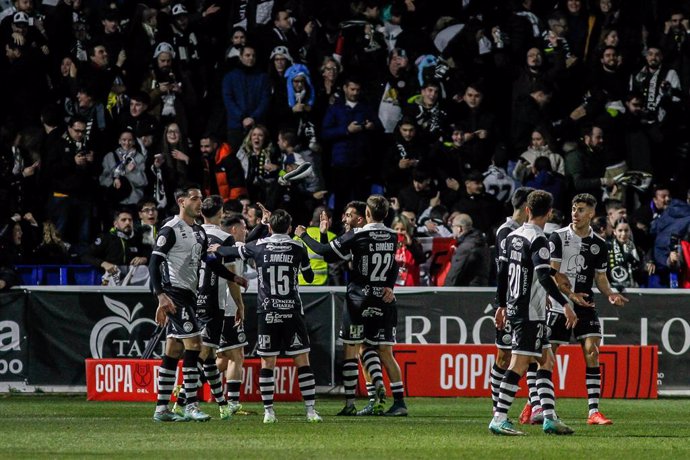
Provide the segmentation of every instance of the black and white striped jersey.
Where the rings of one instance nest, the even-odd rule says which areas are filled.
[[[536,270],[550,268],[550,253],[547,240],[542,228],[533,224],[526,223],[507,236],[499,257],[500,263],[507,265],[508,280],[506,297],[507,315],[511,320],[518,319],[534,321],[544,321],[547,292],[539,281]]]
[[[189,225],[177,215],[163,225],[158,235],[152,252],[165,258],[161,271],[162,275],[161,285],[165,288],[173,287],[187,290],[196,293],[198,285],[198,278],[200,262],[207,249],[208,243],[206,234],[202,226],[197,224]]]
[[[212,270],[206,268],[206,262],[202,261],[199,273],[199,281],[197,297],[197,306],[205,308],[208,315],[213,316],[219,311],[225,311],[229,297],[227,280],[220,277]],[[223,246],[234,246],[234,238],[229,234],[220,229],[217,225],[205,224],[202,227],[206,233],[209,245],[214,244],[219,244]]]
[[[298,274],[300,270],[304,272],[311,269],[309,259],[306,248],[301,241],[295,240],[284,234],[272,234],[271,236],[251,242],[238,248],[239,255],[244,260],[251,258],[255,261],[258,274],[258,289],[257,312],[262,313],[273,311],[297,311],[303,314],[301,299],[298,290]]]
[[[607,266],[607,246],[605,240],[595,234],[590,227],[588,236],[582,238],[577,235],[571,224],[552,233],[549,239],[549,246],[552,260],[560,263],[560,272],[567,276],[575,293],[584,293],[589,295],[588,301],[593,301],[593,293],[592,289],[596,272],[606,272]],[[552,299],[552,310],[563,313],[563,306]],[[575,308],[589,308],[575,306]]]
[[[347,292],[364,297],[382,297],[384,287],[393,288],[398,275],[398,266],[395,260],[395,255],[398,239],[398,233],[381,223],[370,223],[361,228],[356,228],[340,236],[329,243],[333,251],[341,258],[345,260],[352,260],[353,268]]]

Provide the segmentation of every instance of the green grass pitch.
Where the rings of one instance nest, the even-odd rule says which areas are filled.
[[[527,459],[556,458],[560,460],[574,458],[597,460],[603,458],[629,459],[690,458],[690,399],[635,400],[602,400],[602,411],[615,422],[609,427],[590,427],[585,424],[586,404],[584,400],[559,400],[557,404],[560,416],[577,431],[570,437],[545,436],[538,427],[526,427],[528,437],[510,438],[492,436],[487,429],[490,418],[490,401],[486,399],[446,399],[414,398],[407,401],[411,415],[406,418],[360,417],[334,417],[342,404],[341,399],[319,399],[316,407],[324,417],[323,424],[309,424],[305,421],[302,403],[275,403],[278,424],[263,426],[261,404],[245,404],[245,408],[256,411],[256,415],[236,416],[229,422],[218,420],[216,405],[204,404],[202,408],[215,417],[208,423],[156,423],[151,420],[154,404],[89,402],[83,396],[11,395],[0,397],[0,458],[18,458],[92,456],[130,458],[292,458],[307,459],[354,458],[369,459],[428,458]],[[517,400],[510,415],[515,419],[525,401]]]

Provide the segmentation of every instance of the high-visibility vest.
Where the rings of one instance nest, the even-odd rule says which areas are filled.
[[[301,273],[298,274],[299,285],[310,286],[317,286],[326,285],[328,278],[328,264],[321,255],[317,254],[308,247],[307,250],[310,261],[310,265],[314,273],[314,278],[313,282],[309,283],[305,281]],[[318,227],[308,227],[306,231],[308,235],[317,241],[320,241],[321,234]],[[329,231],[328,230],[327,237],[329,242],[337,237],[335,234]],[[295,239],[299,239],[297,236]]]

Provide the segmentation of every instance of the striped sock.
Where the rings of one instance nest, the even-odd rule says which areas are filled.
[[[158,388],[158,394],[156,408],[157,411],[161,411],[167,409],[176,380],[176,371],[178,360],[179,359],[164,355],[159,370],[157,386]]]
[[[214,358],[208,358],[203,366],[204,374],[209,384],[210,390],[217,404],[221,406],[227,405],[223,392],[223,388],[220,371],[219,371]]]
[[[355,401],[355,396],[359,370],[358,359],[348,359],[344,361],[342,372],[345,395],[347,405],[354,405]]]
[[[376,398],[375,395],[375,386],[371,383],[366,383],[366,388],[368,397],[370,402],[374,402]]]
[[[235,404],[239,403],[240,395],[241,380],[227,380],[227,400]]]
[[[264,410],[269,412],[273,410],[273,403],[275,387],[275,381],[274,376],[273,369],[262,368],[260,371],[259,383],[261,394],[262,402],[263,400]]]
[[[601,392],[601,375],[599,367],[586,367],[586,386],[588,395],[589,411],[589,416],[590,416],[599,411],[599,400]]]
[[[378,353],[375,349],[371,348],[367,348],[364,352],[362,356],[362,361],[365,368],[371,377],[372,383],[375,388],[383,385],[383,377],[380,358]]]
[[[507,419],[508,412],[514,400],[516,392],[518,391],[518,383],[521,377],[520,375],[510,370],[506,370],[500,388],[498,400],[496,404],[495,417],[496,421],[502,421]]]
[[[299,386],[305,405],[308,409],[314,407],[315,401],[315,382],[314,375],[310,366],[306,365],[298,368],[298,372]]]
[[[403,383],[404,382],[401,381],[397,382],[391,382],[390,385],[391,392],[395,401],[402,401],[404,398],[404,388]]]
[[[197,392],[199,381],[198,358],[199,354],[199,350],[185,350],[183,357],[183,379],[186,398],[186,404],[193,404],[197,402]]]
[[[554,388],[552,380],[552,372],[544,369],[539,369],[537,372],[537,387],[542,409],[544,417],[548,419],[555,419],[555,397]]]
[[[537,363],[531,363],[528,368],[526,375],[526,379],[528,387],[529,393],[529,401],[531,406],[533,410],[541,408],[541,404],[537,388],[537,371],[538,367]]]
[[[494,364],[491,371],[490,376],[490,382],[494,412],[496,411],[496,407],[498,400],[500,391],[501,383],[504,377],[506,370],[501,368],[496,364]]]

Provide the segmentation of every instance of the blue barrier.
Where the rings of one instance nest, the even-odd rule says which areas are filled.
[[[30,285],[34,286],[47,285],[61,286],[74,285],[101,285],[101,274],[99,269],[89,265],[19,265],[14,268],[21,279],[23,285]]]

